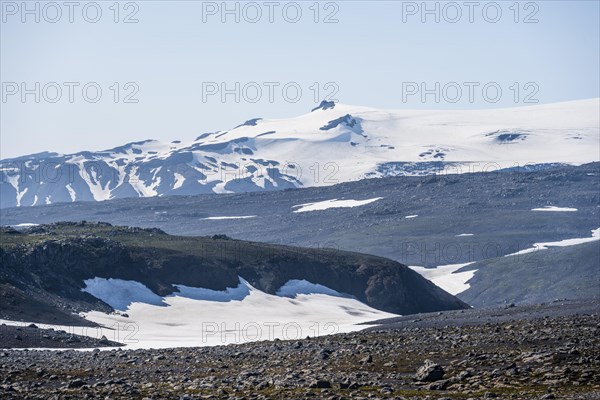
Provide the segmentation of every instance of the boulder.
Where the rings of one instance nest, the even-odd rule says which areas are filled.
[[[437,364],[430,360],[425,360],[424,365],[420,367],[417,371],[414,378],[418,381],[427,382],[433,382],[442,379],[444,375],[444,371],[442,367],[438,364]]]

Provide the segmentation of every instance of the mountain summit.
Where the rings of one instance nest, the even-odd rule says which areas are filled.
[[[466,111],[380,110],[324,101],[309,113],[290,119],[251,119],[229,130],[202,134],[194,140],[165,143],[149,140],[131,143],[103,151],[86,151],[65,155],[48,152],[0,161],[0,204],[1,208],[78,201],[99,201],[116,198],[244,192],[327,185],[373,177],[438,173],[448,170],[453,174],[536,164],[564,163],[580,164],[599,160],[600,135],[599,98],[553,104],[504,109]]]

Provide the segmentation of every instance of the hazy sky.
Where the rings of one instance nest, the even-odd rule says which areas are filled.
[[[484,2],[429,2],[425,11],[421,2],[368,1],[304,2],[228,2],[224,9],[223,2],[167,1],[107,2],[80,2],[72,8],[61,1],[51,3],[29,1],[24,11],[21,2],[1,1],[0,64],[2,85],[0,159],[47,150],[64,153],[111,148],[129,142],[152,138],[166,141],[192,139],[204,132],[225,130],[253,117],[282,118],[309,112],[319,98],[332,96],[343,103],[383,108],[483,108],[515,106],[599,97],[599,1]],[[423,99],[422,89],[430,90]],[[222,99],[222,89],[229,90]]]

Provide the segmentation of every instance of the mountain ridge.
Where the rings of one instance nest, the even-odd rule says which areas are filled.
[[[133,142],[102,151],[84,151],[71,154],[44,152],[0,161],[0,208],[80,201],[99,201],[118,198],[246,192],[329,185],[366,178],[403,175],[426,175],[449,171],[461,173],[539,164],[580,164],[599,160],[600,123],[597,111],[600,99],[587,100],[509,109],[445,111],[405,110],[379,110],[324,101],[311,112],[294,118],[280,119],[253,118],[229,130],[202,134],[194,140],[165,143],[150,139]]]

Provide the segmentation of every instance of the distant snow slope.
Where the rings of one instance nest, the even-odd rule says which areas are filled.
[[[363,329],[365,325],[356,324],[396,315],[376,310],[352,298],[344,296],[329,288],[302,280],[291,281],[282,286],[277,295],[270,295],[256,289],[241,278],[238,287],[220,291],[201,288],[192,288],[178,285],[180,292],[163,298],[146,298],[148,288],[138,282],[113,279],[94,278],[86,281],[85,290],[111,305],[117,300],[118,306],[127,311],[128,318],[121,313],[109,314],[95,311],[85,314],[86,318],[103,326],[101,333],[111,339],[117,339],[116,334],[131,348],[158,348],[215,345],[274,339],[298,339]],[[99,337],[96,329],[85,331]]]
[[[469,263],[442,265],[433,268],[429,268],[418,266],[408,266],[412,269],[441,288],[454,295],[458,295],[470,288],[469,282],[478,270],[474,269],[464,271],[460,271],[461,269],[475,263],[470,261]],[[510,254],[505,255],[504,257],[514,257],[542,250],[546,250],[550,247],[559,247],[574,246],[580,244],[592,242],[600,240],[600,228],[591,231],[592,237],[566,239],[560,241],[540,243],[536,243],[533,247]]]
[[[428,268],[417,266],[410,266],[410,268],[449,293],[455,295],[467,290],[470,286],[467,282],[472,278],[476,271],[474,270],[459,272],[456,271],[472,263],[465,263],[461,264],[443,265],[433,268]]]
[[[526,249],[513,253],[505,255],[504,257],[508,257],[521,255],[547,249],[550,247],[560,247],[571,246],[586,243],[592,242],[600,240],[600,228],[591,231],[592,237],[578,238],[566,239],[558,241],[552,242],[536,243],[530,248]]]
[[[34,204],[93,200],[99,201],[113,198],[241,192],[327,185],[370,177],[448,172],[461,173],[535,164],[560,163],[580,164],[599,160],[600,133],[599,98],[570,102],[505,109],[467,111],[383,110],[325,102],[308,114],[286,119],[252,119],[232,129],[202,134],[193,140],[165,143],[149,140],[126,144],[109,150],[62,155],[48,152],[0,161],[0,207],[29,206]]]

